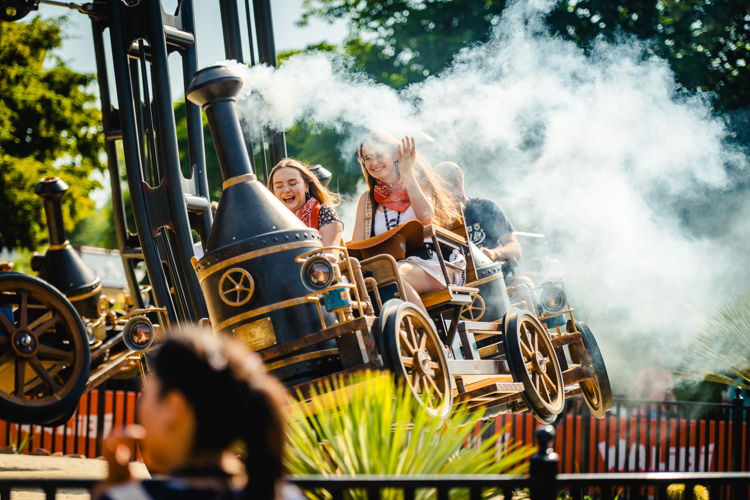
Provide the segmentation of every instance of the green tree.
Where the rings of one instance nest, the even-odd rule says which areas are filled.
[[[91,178],[92,171],[103,168],[98,156],[102,148],[100,120],[102,116],[95,105],[96,97],[89,89],[95,75],[75,73],[59,58],[49,52],[61,46],[62,19],[46,20],[36,17],[27,23],[7,22],[0,24],[0,128],[0,241],[0,247],[34,248],[47,236],[41,201],[34,193],[34,188],[42,177],[55,175],[61,178],[71,187],[63,201],[66,228],[70,230],[93,210],[94,204],[87,195],[100,184]]]
[[[647,50],[668,60],[679,81],[686,89],[714,92],[716,105],[723,110],[742,108],[750,105],[750,53],[750,3],[737,1],[717,2],[710,0],[565,0],[558,3],[547,16],[550,31],[587,47],[598,36],[613,40],[626,34],[645,41]],[[486,41],[506,5],[505,1],[488,0],[472,2],[457,0],[304,0],[304,12],[300,24],[305,25],[313,16],[328,20],[347,19],[350,34],[344,48],[377,80],[398,87],[421,80],[443,69],[461,48]]]

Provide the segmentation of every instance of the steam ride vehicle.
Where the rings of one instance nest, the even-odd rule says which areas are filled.
[[[215,330],[231,332],[260,354],[271,371],[289,386],[302,387],[333,374],[364,369],[387,369],[404,378],[429,413],[445,417],[455,401],[503,410],[530,410],[541,422],[552,422],[563,409],[565,396],[581,393],[595,416],[602,417],[611,404],[611,392],[603,359],[589,328],[576,320],[560,283],[549,283],[538,289],[528,278],[515,278],[506,291],[500,264],[482,262],[467,241],[465,226],[447,230],[412,220],[374,238],[340,247],[323,247],[318,232],[306,227],[256,179],[244,145],[234,100],[242,85],[241,79],[222,65],[198,71],[186,96],[205,110],[224,176],[223,191],[204,257],[192,261],[207,303],[210,322]],[[396,263],[413,247],[421,245],[430,237],[444,273],[451,264],[442,258],[443,250],[459,250],[468,261],[467,286],[450,285],[420,296],[429,314],[407,301]]]
[[[0,416],[6,420],[54,426],[66,422],[72,415],[84,391],[97,387],[113,376],[125,373],[132,376],[144,371],[142,360],[166,320],[163,309],[156,307],[137,308],[129,305],[127,311],[115,309],[115,298],[103,295],[101,281],[86,265],[66,238],[62,216],[61,199],[69,187],[57,177],[42,179],[34,191],[43,199],[49,234],[49,244],[45,255],[33,255],[30,268],[38,273],[38,277],[0,270]]]
[[[236,113],[235,98],[242,80],[222,65],[198,71],[186,95],[206,111],[225,182],[217,213],[202,258],[191,260],[205,299],[212,329],[232,333],[261,355],[269,370],[289,386],[301,388],[332,375],[364,369],[386,369],[404,378],[427,412],[443,418],[456,402],[503,411],[530,410],[539,421],[552,422],[563,409],[566,396],[581,394],[594,415],[601,418],[611,405],[611,392],[603,359],[589,328],[575,319],[561,283],[547,283],[538,288],[526,277],[512,277],[506,289],[501,264],[483,260],[482,254],[467,242],[465,226],[448,229],[411,220],[377,237],[346,246],[323,247],[318,232],[305,226],[255,178]],[[40,278],[9,272],[0,272],[0,411],[5,419],[47,425],[65,422],[71,415],[82,392],[134,363],[144,370],[144,357],[162,326],[170,323],[163,308],[149,307],[117,312],[100,293],[101,287],[65,239],[59,200],[67,186],[51,177],[40,182],[36,192],[44,199],[50,235],[48,254],[32,259]],[[467,286],[449,285],[420,296],[429,314],[406,300],[396,262],[412,248],[424,244],[425,237],[431,239],[444,273],[451,264],[442,258],[443,250],[458,250],[466,257]]]

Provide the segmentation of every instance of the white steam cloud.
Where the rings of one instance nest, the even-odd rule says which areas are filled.
[[[667,63],[656,58],[643,59],[641,47],[633,41],[614,45],[600,41],[587,53],[572,43],[546,34],[541,23],[549,2],[516,2],[509,6],[489,43],[462,51],[448,70],[400,93],[352,71],[343,58],[321,53],[291,57],[279,68],[237,66],[245,81],[240,107],[246,122],[284,130],[299,120],[334,128],[348,139],[341,157],[350,159],[365,129],[385,130],[397,136],[428,134],[436,141],[418,141],[418,148],[432,163],[450,159],[465,168],[468,195],[499,200],[518,231],[545,233],[546,269],[525,269],[564,278],[579,318],[589,322],[600,343],[615,388],[625,389],[641,365],[655,359],[671,369],[708,314],[737,290],[738,277],[732,253],[723,243],[686,230],[677,207],[705,204],[705,193],[730,188],[725,166],[745,167],[747,159],[725,147],[726,129],[701,96],[681,97]],[[530,256],[534,241],[521,239]]]

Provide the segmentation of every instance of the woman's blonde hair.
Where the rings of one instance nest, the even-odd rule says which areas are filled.
[[[309,168],[309,166],[296,159],[290,158],[284,158],[275,165],[269,174],[267,186],[270,191],[273,192],[273,179],[276,172],[282,168],[293,168],[300,172],[301,177],[308,187],[310,195],[315,198],[322,204],[332,206],[336,206],[339,202],[339,196],[325,188],[315,174]]]
[[[454,195],[444,187],[443,181],[438,177],[427,162],[417,153],[414,164],[416,175],[421,187],[425,190],[427,195],[433,203],[434,217],[434,224],[450,228],[462,219],[461,213],[457,209],[458,203]],[[364,163],[364,149],[369,147],[376,146],[384,147],[395,153],[400,143],[394,136],[382,131],[374,131],[367,134],[358,148],[357,158],[368,185],[370,199],[373,207],[377,205],[374,199],[374,187],[377,180],[369,174]]]

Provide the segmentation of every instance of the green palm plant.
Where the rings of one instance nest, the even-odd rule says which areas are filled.
[[[750,389],[750,293],[739,297],[722,307],[707,320],[702,333],[692,346],[686,361],[676,374],[687,379],[702,380]]]
[[[528,458],[534,451],[533,447],[513,444],[502,439],[507,429],[488,437],[481,437],[491,423],[481,423],[482,413],[460,406],[445,420],[430,416],[424,411],[406,384],[395,381],[390,374],[379,372],[362,372],[315,386],[308,398],[301,397],[290,407],[287,430],[289,445],[285,461],[288,472],[295,475],[318,474],[326,476],[452,474],[522,474],[528,471]],[[384,498],[403,498],[401,491],[383,491]],[[419,490],[416,498],[429,498],[435,492]],[[357,492],[350,492],[350,498],[358,498]]]

